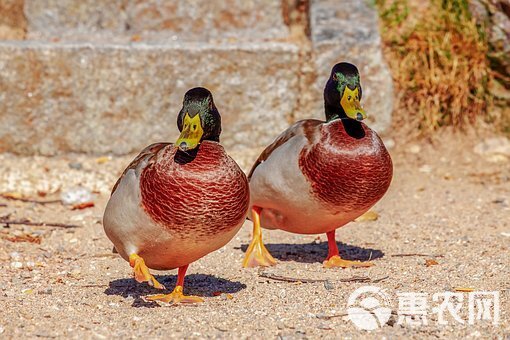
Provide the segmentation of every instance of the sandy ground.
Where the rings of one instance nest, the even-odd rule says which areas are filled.
[[[426,141],[410,144],[397,143],[391,150],[395,171],[392,186],[383,200],[373,208],[380,215],[376,221],[352,222],[336,232],[342,255],[350,259],[373,260],[374,267],[355,269],[324,269],[321,262],[327,253],[326,235],[297,235],[267,230],[264,235],[267,247],[280,262],[270,269],[241,269],[241,262],[251,234],[251,222],[247,222],[241,231],[228,245],[191,265],[186,280],[185,292],[204,297],[205,303],[193,306],[163,306],[145,301],[143,297],[157,291],[133,280],[130,266],[111,252],[111,244],[104,234],[101,221],[109,189],[131,158],[102,159],[80,156],[53,158],[23,158],[0,154],[0,192],[15,192],[41,200],[58,197],[58,193],[79,184],[95,191],[95,207],[77,211],[58,203],[43,205],[0,198],[0,214],[3,218],[75,224],[80,227],[70,229],[14,225],[1,227],[0,252],[0,305],[3,311],[0,321],[0,338],[130,338],[139,337],[162,338],[317,338],[406,337],[411,338],[510,337],[510,162],[507,156],[473,154],[473,147],[480,138],[445,134],[432,144]],[[371,284],[385,289],[393,314],[399,313],[397,293],[427,293],[427,325],[411,325],[399,322],[399,316],[393,315],[385,325],[371,332],[359,329],[346,317],[348,297],[355,289]],[[463,324],[447,316],[448,325],[439,325],[438,317],[431,309],[442,301],[433,302],[433,294],[456,291],[459,287],[483,291],[498,291],[500,295],[500,320],[498,325],[477,319],[473,325],[468,324],[468,293],[460,293],[464,299],[459,313]],[[154,273],[169,288],[176,282],[176,271]],[[255,156],[256,150],[253,154],[233,155],[246,170]],[[284,276],[288,281],[280,281],[264,276]],[[435,260],[437,265],[425,266],[426,260]],[[38,198],[37,191],[48,195]]]

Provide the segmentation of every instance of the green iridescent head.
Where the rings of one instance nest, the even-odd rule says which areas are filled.
[[[360,121],[366,118],[366,114],[360,103],[362,95],[362,91],[360,81],[360,76],[357,68],[352,64],[344,62],[335,65],[332,70],[329,78],[324,90],[324,96],[326,108],[327,121],[344,117]]]
[[[212,95],[210,91],[201,87],[196,87],[186,92],[183,102],[183,106],[178,116],[177,121],[178,127],[181,133],[175,144],[181,151],[187,151],[197,148],[203,140],[209,140],[219,142],[219,137],[221,133],[221,117],[214,103]]]

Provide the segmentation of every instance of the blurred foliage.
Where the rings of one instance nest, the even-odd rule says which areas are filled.
[[[385,46],[386,57],[391,67],[397,92],[397,99],[394,112],[395,123],[423,134],[429,133],[442,126],[452,126],[461,129],[480,120],[488,121],[494,118],[489,115],[492,99],[487,87],[491,79],[491,74],[487,57],[488,45],[482,29],[475,23],[469,12],[467,0],[434,0],[426,1],[404,0],[376,0],[382,23],[382,36]]]

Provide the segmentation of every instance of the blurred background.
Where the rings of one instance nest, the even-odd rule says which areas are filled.
[[[510,2],[506,0],[382,0],[370,1],[348,0],[260,0],[194,1],[130,0],[99,1],[87,0],[0,0],[0,151],[28,155],[55,155],[71,152],[120,155],[134,152],[155,141],[176,139],[175,121],[185,90],[195,86],[205,86],[212,91],[224,120],[223,144],[232,150],[265,146],[290,123],[301,118],[322,118],[322,89],[332,66],[338,61],[349,61],[359,66],[364,92],[363,101],[369,115],[369,124],[383,135],[392,131],[411,136],[429,135],[445,125],[459,129],[488,125],[498,131],[510,133],[508,104],[510,95]]]

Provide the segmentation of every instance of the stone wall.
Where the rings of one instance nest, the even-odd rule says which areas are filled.
[[[175,122],[185,90],[195,86],[206,86],[212,91],[224,122],[222,142],[228,149],[261,148],[271,142],[277,134],[297,119],[323,116],[322,88],[333,64],[340,61],[351,61],[359,66],[364,92],[363,102],[371,119],[368,123],[382,133],[390,126],[392,98],[391,78],[381,54],[375,9],[361,1],[349,0],[349,11],[345,12],[337,1],[325,0],[207,0],[180,1],[176,0],[0,0],[0,27],[9,27],[10,36],[0,36],[0,71],[0,152],[52,155],[69,152],[124,154],[134,152],[150,143],[165,140],[173,141],[178,136]],[[303,19],[303,8],[309,17]]]

